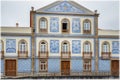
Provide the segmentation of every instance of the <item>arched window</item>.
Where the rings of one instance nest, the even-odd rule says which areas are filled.
[[[68,19],[63,19],[61,23],[63,24],[61,24],[62,26],[62,33],[69,33],[70,27],[70,23]]]
[[[40,22],[39,26],[40,28],[40,32],[47,32],[47,19],[45,18],[41,18],[39,24]]]
[[[91,52],[91,46],[90,42],[86,41],[84,44],[84,52]]]
[[[109,43],[105,41],[104,43],[103,41],[102,47],[102,51],[101,55],[102,59],[110,59],[110,53],[111,55],[110,50],[110,44]]]
[[[62,54],[61,52],[62,56],[62,57],[67,58],[71,57],[70,56],[70,45],[68,41],[63,41],[61,47]]]
[[[20,40],[18,46],[19,44],[19,50],[18,54],[19,52],[18,56],[21,57],[28,57],[28,49],[27,42],[24,40]]]
[[[69,48],[69,42],[66,41],[62,43],[62,52],[69,52],[70,51]]]
[[[83,33],[86,34],[90,34],[91,32],[91,24],[90,20],[86,19],[83,21]]]
[[[110,46],[108,42],[104,42],[102,46],[102,52],[110,52]]]
[[[47,58],[48,54],[48,46],[47,42],[43,40],[43,42],[42,40],[39,44],[40,48],[39,46],[39,57],[43,58]]]
[[[4,44],[2,40],[0,40],[0,52],[2,58],[4,55]]]

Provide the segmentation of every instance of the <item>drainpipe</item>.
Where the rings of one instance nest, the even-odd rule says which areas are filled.
[[[35,34],[34,21],[34,13],[35,15],[34,7],[31,7],[30,16],[30,24],[31,30],[32,42],[32,63],[31,68],[32,66],[31,71],[32,69],[32,75],[34,75],[34,70],[35,72],[34,68],[35,64],[35,58],[34,60],[35,56],[35,42],[34,44],[35,40]]]
[[[98,21],[99,13],[98,15],[97,10],[95,10],[94,18],[94,22],[95,32],[95,45],[94,50],[95,48],[95,72],[98,73],[98,63],[99,55],[97,54],[99,54],[98,50],[99,52],[98,48],[99,44],[98,43]]]

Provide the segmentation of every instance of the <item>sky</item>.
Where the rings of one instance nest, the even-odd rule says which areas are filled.
[[[13,26],[12,27],[16,25],[16,23],[19,23],[19,26],[25,27],[29,27],[30,23],[29,24],[30,20],[30,16],[29,16],[30,14],[31,6],[33,6],[35,10],[36,10],[45,6],[56,1],[57,0],[1,0],[1,11],[0,15],[1,14],[0,18],[1,16],[0,26],[5,26],[9,27]],[[100,15],[99,14],[98,27],[101,29],[109,29],[116,30],[120,29],[119,26],[119,1],[117,0],[72,0],[87,8],[91,10],[92,11],[97,10]]]

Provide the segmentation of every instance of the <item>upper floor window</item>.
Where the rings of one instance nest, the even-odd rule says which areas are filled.
[[[40,32],[47,32],[47,19],[45,18],[41,18],[39,23],[41,24],[39,24],[40,28]]]
[[[90,41],[89,43],[88,41],[84,43],[84,52],[91,52],[91,46]]]
[[[103,47],[102,52],[110,52],[110,47],[108,42],[104,42],[102,46]]]
[[[69,29],[70,23],[68,19],[63,19],[62,22],[62,32],[65,33],[69,33],[69,31],[70,27]]]
[[[62,45],[62,52],[69,52],[69,47],[68,43],[64,42]]]
[[[47,51],[48,47],[47,49],[48,46],[46,41],[42,41],[38,44],[40,45],[39,50],[39,57],[42,58],[47,58],[48,54],[48,49]]]
[[[47,52],[47,42],[45,41],[41,41],[40,44],[40,52],[43,53]]]
[[[0,40],[0,52],[2,58],[4,55],[4,44],[2,40]]]
[[[110,59],[110,53],[111,55],[110,50],[110,44],[108,42],[104,42],[102,45],[102,54],[101,52],[102,59]]]
[[[90,34],[91,32],[91,24],[90,20],[86,19],[85,21],[84,19],[83,26],[83,33],[86,34]]]
[[[27,57],[28,55],[28,46],[26,41],[24,40],[20,40],[18,45],[19,45],[18,57]]]
[[[61,48],[62,46],[62,53],[61,54],[62,58],[70,58],[70,45],[68,41],[63,41],[62,44]]]

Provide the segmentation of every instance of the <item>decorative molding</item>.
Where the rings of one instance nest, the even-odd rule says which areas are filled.
[[[57,17],[51,17],[50,20],[50,32],[59,32],[59,18]]]
[[[6,53],[16,53],[16,39],[6,39]]]
[[[50,40],[50,52],[53,53],[59,53],[59,40]]]
[[[78,18],[73,18],[72,21],[72,32],[75,33],[80,33],[80,19]]]

